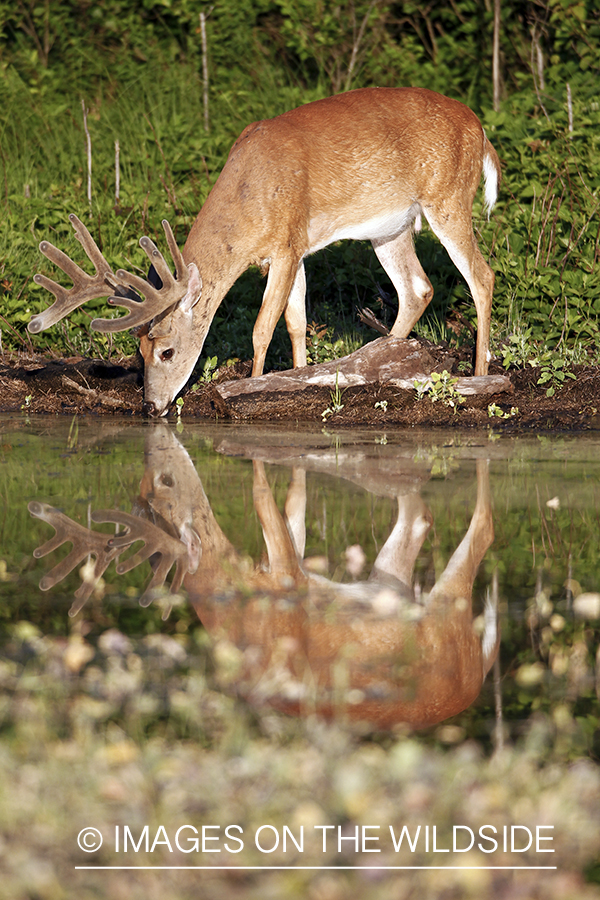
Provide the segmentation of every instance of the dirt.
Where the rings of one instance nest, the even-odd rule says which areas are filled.
[[[540,369],[530,368],[508,371],[514,390],[491,396],[469,397],[455,408],[425,396],[418,400],[416,393],[378,383],[347,388],[342,394],[339,410],[323,418],[323,412],[332,406],[331,390],[311,385],[292,398],[268,394],[245,417],[265,421],[313,422],[333,426],[410,426],[492,427],[503,430],[572,431],[600,430],[600,367],[579,365],[573,367],[574,379],[567,378],[551,397],[547,396],[548,384],[539,385]],[[74,357],[60,359],[5,353],[0,359],[0,412],[27,414],[140,417],[143,394],[143,367],[137,357],[109,362]],[[184,395],[182,413],[184,419],[223,421],[223,409],[215,390],[217,384],[231,379],[248,377],[251,367],[251,362],[241,362],[230,368],[222,367],[211,384],[199,384]],[[458,365],[466,359],[443,345],[436,346],[422,342],[436,362],[436,371],[445,370],[456,376],[464,373]],[[490,374],[507,374],[499,363],[491,362]],[[489,407],[493,404],[506,417],[490,416]]]

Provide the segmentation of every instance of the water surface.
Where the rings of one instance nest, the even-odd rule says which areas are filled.
[[[561,844],[553,858],[576,879],[593,878],[597,839],[598,677],[600,450],[597,437],[499,437],[490,433],[291,430],[268,428],[28,419],[24,416],[0,420],[0,489],[5,506],[0,528],[0,590],[3,735],[8,769],[33,771],[48,784],[69,757],[80,765],[78,802],[47,801],[45,840],[33,842],[27,821],[39,823],[40,809],[19,815],[27,786],[19,776],[9,797],[11,840],[37,865],[50,866],[49,885],[89,858],[74,843],[71,813],[82,827],[96,818],[106,840],[119,824],[168,821],[182,824],[208,815],[216,828],[241,819],[248,834],[263,816],[271,829],[324,826],[388,828],[391,821],[437,826],[449,841],[456,815],[473,834],[492,819],[500,832],[512,822],[534,835],[536,823]],[[239,851],[229,843],[230,864],[307,863],[309,849],[261,851],[256,843]],[[374,863],[365,844],[344,855],[342,844],[313,848],[319,865]],[[188,752],[230,774],[220,793],[203,778],[190,792]],[[497,865],[549,864],[539,843],[523,851],[504,843],[493,856]],[[155,747],[172,761],[174,802],[156,801]],[[587,787],[574,810],[551,808],[565,792],[572,797],[573,762]],[[111,894],[117,877],[83,872],[79,886]],[[450,859],[424,845],[408,855],[426,866]],[[147,864],[174,858],[166,843],[146,851]],[[375,863],[402,866],[389,840]],[[31,887],[19,868],[12,870],[13,897]],[[533,760],[545,777],[510,780]],[[467,858],[481,867],[492,844],[482,843]],[[459,776],[467,762],[474,774],[471,800]],[[224,859],[228,852],[223,857],[195,854],[190,866]],[[442,804],[435,785],[444,787],[452,799]],[[89,750],[102,771],[91,775]],[[30,759],[35,743],[51,748]],[[449,854],[464,867],[464,850]]]

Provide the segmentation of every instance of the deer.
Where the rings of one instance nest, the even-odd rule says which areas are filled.
[[[328,451],[307,453],[303,446],[287,448],[291,471],[283,512],[277,507],[262,458],[274,450],[263,445],[245,451],[252,462],[252,495],[267,554],[255,563],[243,555],[219,525],[190,454],[169,427],[157,421],[145,436],[145,463],[134,515],[116,510],[94,511],[92,521],[118,524],[122,529],[116,537],[87,529],[43,503],[29,503],[29,513],[53,526],[57,534],[34,552],[36,559],[70,540],[74,550],[39,583],[47,591],[85,558],[86,548],[96,558],[92,573],[84,574],[71,614],[79,611],[92,593],[95,580],[113,560],[122,574],[150,557],[155,571],[139,602],[146,607],[153,599],[153,590],[164,583],[171,565],[176,565],[171,594],[183,588],[212,641],[234,647],[240,663],[233,690],[254,706],[275,708],[294,716],[315,713],[326,719],[337,718],[386,730],[403,721],[416,729],[430,726],[465,709],[475,700],[498,651],[499,639],[494,598],[486,602],[479,631],[475,626],[472,604],[473,582],[479,566],[494,538],[487,460],[476,460],[477,498],[468,530],[429,591],[418,594],[414,584],[414,567],[433,520],[420,492],[413,461],[407,458],[382,485],[380,462],[365,456],[357,474],[354,458],[340,460],[339,475],[383,491],[396,503],[396,517],[367,577],[341,583],[313,570],[305,558],[306,470],[329,471]],[[117,558],[140,539],[144,548],[128,558]],[[240,456],[239,449],[224,441],[218,452]]]
[[[254,571],[260,585],[258,597],[241,596],[229,603],[205,584],[201,567],[184,582],[190,601],[213,641],[226,640],[242,652],[236,690],[254,706],[269,706],[289,715],[339,719],[356,726],[387,730],[403,723],[414,729],[427,728],[463,711],[475,701],[499,651],[500,639],[497,618],[497,597],[488,594],[479,620],[473,615],[472,598],[475,576],[494,538],[488,461],[476,460],[477,498],[467,531],[429,591],[417,593],[414,583],[415,563],[434,520],[418,490],[407,489],[407,479],[401,476],[385,490],[396,502],[396,517],[366,579],[343,583],[312,571],[305,556],[306,465],[293,464],[283,515],[277,508],[266,474],[264,458],[270,451],[264,447],[245,451],[253,466],[253,499],[267,549],[267,559]],[[379,472],[366,459],[362,469],[372,469],[375,484],[379,483]],[[346,478],[343,460],[338,467],[338,476]],[[370,475],[363,471],[360,480],[367,487]],[[350,481],[357,481],[351,461]],[[326,452],[324,471],[329,468]]]
[[[152,264],[148,280],[120,269],[114,274],[86,228],[74,213],[68,217],[95,271],[91,277],[47,240],[41,242],[39,251],[74,281],[69,290],[40,273],[33,280],[56,296],[52,306],[32,317],[27,328],[34,334],[48,328],[88,300],[108,296],[108,305],[125,307],[128,314],[110,319],[93,319],[91,328],[105,333],[136,329],[144,364],[144,415],[163,417],[190,379],[215,313],[231,286],[251,264],[269,275],[254,329],[252,377],[261,375],[275,326],[283,312],[291,343],[293,367],[306,366],[306,257],[342,239],[369,240],[398,295],[398,314],[389,334],[406,339],[433,297],[433,288],[416,255],[412,236],[425,218],[469,286],[477,314],[475,376],[488,374],[489,336],[494,274],[480,252],[473,230],[472,213],[474,198],[483,172],[488,216],[496,201],[501,175],[500,161],[475,113],[460,102],[423,88],[359,88],[315,101],[272,118],[248,125],[233,145],[225,165],[194,222],[181,252],[165,219],[162,223],[175,268],[173,274],[155,244],[145,235],[139,242]]]

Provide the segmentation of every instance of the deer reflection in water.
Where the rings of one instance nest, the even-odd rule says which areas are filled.
[[[487,461],[477,460],[477,499],[468,530],[431,590],[417,597],[412,586],[417,558],[432,524],[431,515],[419,493],[399,475],[396,488],[397,517],[390,534],[378,554],[367,582],[338,583],[311,571],[305,559],[306,467],[293,467],[283,513],[277,507],[261,459],[253,459],[253,502],[266,544],[266,563],[255,565],[239,552],[218,524],[191,458],[169,427],[159,422],[146,437],[145,469],[133,515],[107,510],[93,514],[93,521],[119,523],[125,530],[113,537],[86,529],[44,504],[29,504],[30,513],[57,528],[56,536],[34,552],[39,558],[69,540],[74,550],[39,583],[42,590],[53,586],[90,552],[95,558],[94,575],[80,586],[72,612],[80,609],[93,590],[93,580],[139,539],[145,542],[142,550],[116,562],[119,574],[150,558],[155,573],[141,600],[147,605],[176,562],[171,591],[178,591],[182,584],[204,627],[220,649],[227,648],[235,690],[253,704],[270,706],[295,715],[314,714],[358,721],[381,730],[402,723],[421,728],[441,721],[467,708],[476,699],[499,648],[496,611],[488,596],[482,615],[474,617],[472,606],[473,583],[480,564],[494,537]],[[369,465],[363,465],[360,480],[369,487]],[[246,451],[251,456],[268,456],[266,447]],[[344,477],[344,463],[337,460],[337,473]]]

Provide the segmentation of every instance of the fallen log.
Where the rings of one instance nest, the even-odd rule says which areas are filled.
[[[283,402],[291,402],[294,394],[306,392],[307,387],[319,387],[331,390],[369,384],[388,385],[405,391],[415,391],[417,385],[427,386],[431,384],[431,374],[441,368],[417,340],[407,340],[389,336],[374,340],[345,357],[325,363],[250,378],[224,382],[215,386],[215,399],[220,415],[241,416],[247,417],[252,399],[258,403],[268,395],[280,395]],[[502,374],[473,377],[460,377],[454,386],[463,396],[490,395],[512,390],[510,378]]]

